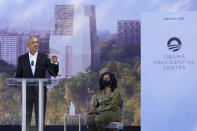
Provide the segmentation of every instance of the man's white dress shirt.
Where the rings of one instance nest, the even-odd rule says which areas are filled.
[[[30,62],[29,60],[31,67],[33,76],[35,72],[35,70],[37,60],[38,52],[36,52],[33,56],[30,52],[29,50],[29,58]],[[32,61],[33,61],[33,62],[32,63]]]

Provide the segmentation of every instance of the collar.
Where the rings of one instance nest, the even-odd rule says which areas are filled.
[[[33,55],[30,53],[30,50],[29,52],[29,56],[32,56],[34,57],[38,55],[38,51]]]

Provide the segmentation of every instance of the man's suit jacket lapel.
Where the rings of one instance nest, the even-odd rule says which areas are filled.
[[[38,55],[37,58],[35,71],[34,75],[35,77],[37,73],[40,73],[36,71],[39,69],[37,68],[42,68],[40,63],[42,59],[40,53],[38,51]]]
[[[30,74],[32,78],[33,76],[31,66],[30,65],[29,54],[28,52],[25,56],[24,64],[27,65],[25,67],[27,68],[24,70],[27,70],[29,76]]]

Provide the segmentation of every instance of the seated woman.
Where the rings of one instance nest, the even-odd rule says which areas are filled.
[[[100,88],[99,92],[95,94],[93,105],[93,109],[89,112],[88,113],[87,123],[88,127],[88,131],[106,131],[106,125],[110,123],[111,122],[116,122],[121,120],[121,114],[122,116],[121,110],[119,106],[121,101],[121,97],[120,92],[117,86],[117,82],[115,77],[112,73],[108,72],[106,72],[100,77],[99,84]]]

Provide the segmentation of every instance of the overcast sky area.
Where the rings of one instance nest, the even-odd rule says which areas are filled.
[[[144,12],[148,12],[171,11],[193,11],[197,10],[197,0],[83,0],[27,0],[0,0],[0,27],[11,26],[33,26],[46,28],[50,27],[51,21],[53,17],[55,5],[60,4],[65,4],[69,2],[76,1],[80,2],[82,1],[86,4],[91,4],[96,6],[96,10],[97,30],[108,30],[111,32],[116,32],[117,28],[117,20],[140,20],[141,14]]]

